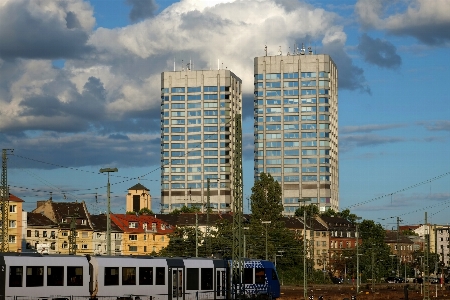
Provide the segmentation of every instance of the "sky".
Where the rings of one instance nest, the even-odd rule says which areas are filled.
[[[153,212],[160,211],[160,73],[180,69],[190,60],[194,69],[216,69],[218,61],[239,76],[243,83],[244,208],[249,211],[248,199],[253,185],[253,58],[264,55],[265,44],[269,55],[276,55],[280,47],[283,54],[292,53],[295,45],[310,46],[314,53],[330,55],[338,67],[339,85],[339,168],[340,210],[347,209],[365,219],[371,219],[389,229],[395,227],[398,216],[403,224],[424,224],[426,212],[428,222],[447,225],[450,220],[450,97],[447,88],[450,81],[450,0],[195,0],[0,0],[0,148],[7,150],[7,180],[11,193],[23,199],[25,212],[35,209],[37,200],[85,201],[91,214],[106,212],[107,173],[99,174],[100,168],[116,167],[120,171],[110,174],[111,190],[111,212],[125,213],[125,197],[128,189],[139,182],[151,190]]]

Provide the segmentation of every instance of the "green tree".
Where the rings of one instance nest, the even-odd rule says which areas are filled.
[[[317,205],[309,204],[311,205],[304,206],[300,206],[295,212],[295,216],[298,217],[303,218],[304,214],[305,209],[306,211],[306,215],[307,219],[310,219],[315,217],[320,214],[320,213],[319,209]]]
[[[170,257],[191,256],[195,257],[196,251],[195,228],[193,227],[182,226],[176,228],[173,233],[169,235],[170,240],[168,245],[163,249],[159,252],[159,256]],[[201,237],[200,232],[197,237]]]
[[[184,206],[179,209],[176,209],[169,213],[169,214],[174,215],[178,215],[182,213],[193,213],[200,212],[200,208],[196,206],[186,207],[188,206]]]

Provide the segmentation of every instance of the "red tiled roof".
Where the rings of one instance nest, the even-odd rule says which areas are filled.
[[[9,201],[16,202],[25,202],[25,201],[14,195],[10,193],[9,196]]]
[[[158,234],[171,234],[174,230],[172,226],[161,220],[149,215],[137,215],[139,216],[128,214],[111,214],[111,221],[115,223],[123,232],[128,233],[137,233],[154,232]],[[129,225],[132,221],[136,223],[136,228],[130,228]],[[152,230],[152,224],[156,222],[156,232]],[[147,229],[144,229],[144,224],[147,224]]]

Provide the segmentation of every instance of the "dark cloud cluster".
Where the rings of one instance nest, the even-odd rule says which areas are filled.
[[[7,59],[21,58],[36,59],[58,59],[79,58],[93,50],[93,48],[87,45],[89,33],[81,27],[80,22],[77,16],[76,12],[68,11],[64,20],[59,19],[57,14],[46,14],[45,17],[29,9],[31,3],[26,0],[19,0],[15,1],[8,1],[0,10],[0,58]]]
[[[376,65],[380,67],[394,69],[400,67],[402,61],[400,56],[396,52],[396,48],[391,42],[381,40],[377,38],[373,39],[366,34],[363,34],[360,39],[360,42],[358,46],[358,50],[363,54],[364,60],[368,62]]]
[[[126,4],[130,5],[132,7],[130,11],[129,16],[130,20],[134,22],[145,19],[151,17],[153,17],[155,13],[158,8],[158,6],[155,0],[126,0]]]

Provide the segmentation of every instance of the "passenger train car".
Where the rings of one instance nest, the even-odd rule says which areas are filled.
[[[235,292],[230,278],[232,273],[230,260],[199,258],[162,258],[146,256],[86,256],[3,253],[0,257],[0,299],[14,300],[19,299],[84,299],[88,298],[111,299],[122,297],[133,300],[183,300],[206,299],[231,299],[235,297]],[[280,294],[280,286],[274,265],[270,261],[256,260],[244,260],[243,283],[242,289],[248,297],[260,294],[266,294],[273,298],[278,298]]]

